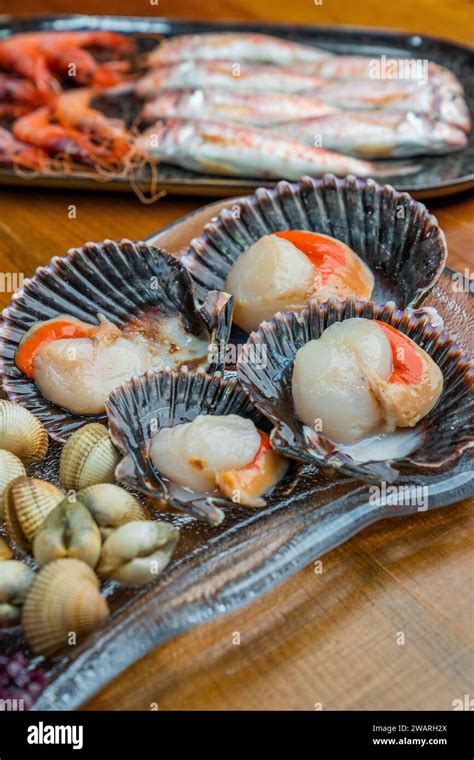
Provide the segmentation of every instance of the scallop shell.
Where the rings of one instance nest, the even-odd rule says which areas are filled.
[[[112,439],[124,458],[116,470],[117,479],[125,482],[149,496],[159,499],[162,503],[189,513],[214,525],[219,524],[224,516],[220,506],[227,506],[232,503],[223,498],[201,495],[191,498],[191,494],[174,486],[170,481],[165,481],[155,469],[149,456],[149,439],[158,432],[160,428],[191,421],[200,414],[224,414],[233,413],[249,417],[255,410],[234,379],[224,380],[219,372],[208,374],[201,370],[190,372],[183,369],[178,371],[152,372],[134,379],[113,392],[106,405]]]
[[[130,319],[151,308],[180,316],[191,334],[204,336],[211,342],[226,341],[230,331],[232,314],[232,299],[226,293],[209,293],[200,307],[195,303],[193,279],[176,258],[146,242],[118,241],[106,240],[100,243],[88,243],[80,248],[69,250],[65,256],[53,258],[46,267],[40,267],[32,278],[26,281],[3,314],[3,323],[0,327],[0,375],[4,390],[12,402],[18,400],[43,421],[51,437],[63,442],[89,419],[75,415],[47,401],[32,382],[15,366],[15,353],[23,336],[36,323],[65,313],[88,323],[97,324],[99,313],[120,328]],[[212,369],[221,368],[215,364]]]
[[[100,576],[134,584],[144,584],[154,580],[165,568],[170,561],[179,538],[179,529],[169,523],[158,521],[145,521],[128,523],[118,528],[108,537],[104,543],[97,571]]]
[[[98,578],[88,564],[76,559],[66,558],[53,561],[42,568],[28,591],[22,613],[22,623],[25,635],[29,645],[34,653],[49,656],[61,649],[66,648],[70,640],[70,635],[74,633],[78,640],[99,626],[110,613],[106,600],[100,594]]]
[[[78,500],[88,509],[98,526],[103,539],[107,538],[114,529],[128,522],[148,520],[149,516],[146,509],[131,493],[116,485],[101,483],[81,490],[77,495]]]
[[[10,536],[15,543],[24,548],[29,547],[38,529],[51,511],[64,499],[64,492],[52,484],[39,479],[21,476],[9,485],[4,497],[4,513],[7,529]]]
[[[60,460],[60,482],[65,490],[80,490],[92,485],[103,483],[113,483],[115,479],[115,469],[120,460],[120,456],[113,445],[107,428],[99,423],[89,423],[73,433],[62,450]]]
[[[271,190],[260,188],[254,194],[236,201],[232,210],[225,209],[205,227],[203,234],[193,240],[181,261],[193,276],[199,298],[210,288],[223,289],[230,268],[239,255],[262,236],[276,231],[294,229],[313,231],[334,237],[351,247],[371,269],[375,278],[372,300],[383,302],[393,300],[401,307],[417,305],[433,287],[443,270],[448,255],[445,237],[436,220],[423,205],[406,193],[398,192],[390,186],[381,186],[371,179],[360,179],[350,176],[340,179],[328,174],[318,180],[306,176],[298,183],[280,182]]]
[[[24,407],[6,400],[0,400],[0,449],[5,449],[16,455],[25,463],[37,461],[45,457],[48,450],[48,436],[43,423]]]
[[[0,626],[17,624],[20,616],[20,608],[24,601],[27,591],[34,579],[35,575],[34,571],[22,562],[12,559],[6,559],[0,563]]]
[[[455,342],[441,327],[430,324],[430,315],[421,310],[421,317],[413,309],[399,310],[392,302],[385,305],[351,299],[341,302],[332,299],[324,304],[312,303],[299,314],[290,312],[277,314],[271,321],[262,323],[257,332],[252,333],[241,352],[238,363],[238,378],[243,388],[257,407],[274,425],[270,440],[274,448],[291,457],[325,467],[336,468],[349,475],[373,482],[392,481],[397,477],[399,468],[422,471],[442,469],[457,461],[464,451],[474,445],[473,383],[474,379],[473,363],[462,352]],[[350,456],[347,446],[343,450],[323,435],[307,427],[296,416],[291,395],[291,379],[294,356],[299,348],[310,340],[318,338],[326,328],[335,322],[359,316],[384,321],[406,334],[429,354],[442,371],[444,378],[444,391],[434,409],[412,429],[403,428],[407,436],[394,441],[398,452],[389,462],[385,459],[389,439],[385,438],[374,451],[372,458],[362,460],[353,448]],[[255,363],[254,356],[267,356],[265,365]],[[394,461],[397,469],[391,466]]]
[[[26,470],[20,459],[9,451],[0,449],[0,519],[3,519],[3,500],[4,494],[8,486],[12,481],[21,476],[26,476]]]
[[[78,500],[73,502],[66,498],[52,510],[37,531],[33,541],[33,555],[39,565],[44,565],[56,559],[70,557],[81,560],[94,568],[97,563],[100,555],[102,542],[98,526],[85,506]]]

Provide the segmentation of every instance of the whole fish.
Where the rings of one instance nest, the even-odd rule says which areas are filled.
[[[183,88],[216,88],[236,91],[297,93],[316,88],[326,81],[314,76],[295,73],[292,70],[263,64],[242,64],[230,61],[186,61],[152,69],[137,82],[135,92],[139,98],[157,97],[159,90]]]
[[[300,62],[318,62],[327,58],[331,57],[331,53],[312,46],[293,42],[269,35],[247,32],[224,32],[222,33],[209,33],[177,36],[163,41],[148,55],[147,64],[153,66],[197,59],[214,61],[219,59],[254,62],[271,63],[283,66],[288,66]]]
[[[365,158],[400,157],[443,154],[466,148],[468,140],[464,132],[455,126],[410,112],[406,113],[383,111],[344,111],[316,118],[303,119],[271,126],[271,132],[312,145],[320,145],[327,149]]]
[[[149,123],[168,118],[205,119],[228,121],[260,126],[306,118],[317,117],[336,112],[340,110],[314,99],[298,95],[275,93],[244,93],[221,90],[172,90],[159,93],[157,97],[145,103],[141,115],[144,122]]]
[[[329,81],[312,92],[305,92],[306,97],[313,96],[324,102],[342,109],[353,110],[380,109],[394,111],[414,112],[429,115],[433,118],[452,124],[468,132],[471,125],[469,111],[463,98],[434,85],[420,86],[415,82],[376,80],[344,81]]]
[[[382,170],[374,164],[306,145],[287,138],[269,134],[264,130],[211,121],[200,121],[172,120],[158,122],[137,138],[135,145],[139,152],[150,157],[158,162],[175,164],[191,171],[241,177],[300,179],[304,174],[315,175],[331,172],[339,175],[354,174],[361,176],[380,174]],[[397,168],[396,172],[405,174],[406,170]],[[419,167],[411,167],[409,171],[414,171]]]
[[[326,79],[365,79],[376,80],[380,77],[380,81],[399,81],[414,82],[418,85],[429,84],[445,87],[454,93],[462,95],[464,91],[461,83],[455,74],[447,68],[426,59],[400,59],[381,56],[335,55],[314,63],[298,63],[294,68],[301,73],[319,76]]]

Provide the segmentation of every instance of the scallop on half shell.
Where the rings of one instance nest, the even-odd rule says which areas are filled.
[[[323,304],[312,303],[300,313],[279,313],[269,322],[262,323],[257,331],[251,334],[240,355],[238,363],[238,379],[250,399],[274,426],[270,439],[274,448],[291,457],[325,467],[334,468],[354,477],[373,482],[394,481],[402,468],[421,472],[442,470],[458,460],[466,450],[474,445],[473,383],[474,365],[442,327],[430,324],[431,312],[397,309],[392,302],[384,305],[348,299],[342,302],[331,300]],[[376,346],[361,345],[365,352],[363,371],[354,372],[354,355],[339,355],[326,339],[319,344],[319,338],[334,331],[335,324],[359,318],[365,323],[393,328],[413,341],[415,353],[426,356],[424,367],[431,373],[426,392],[433,397],[425,400],[414,393],[408,396],[409,382],[390,385],[374,375],[373,362],[378,361],[383,374],[384,357]],[[309,425],[315,410],[326,412],[331,405],[333,415],[328,425]],[[376,402],[378,397],[392,425],[377,429],[379,408]],[[302,358],[311,341],[318,345],[305,368]],[[324,378],[326,385],[311,387],[313,374]],[[295,384],[308,389],[306,394],[295,392]],[[254,357],[266,356],[264,364],[255,364]],[[402,405],[392,392],[404,394]],[[328,377],[334,365],[339,374]],[[370,421],[373,431],[362,429]],[[363,340],[373,340],[373,331],[365,331],[371,334]],[[336,392],[335,384],[340,382],[344,384]],[[333,437],[322,434],[329,428]],[[357,429],[361,418],[364,426]],[[298,366],[294,363],[298,353]]]
[[[214,483],[218,488],[210,490],[206,485],[193,487],[184,479],[190,476],[188,466],[191,460],[197,477],[204,481],[208,465],[200,458],[203,445],[207,455],[219,458],[221,446],[225,448],[222,430],[218,431],[220,438],[213,445],[209,438],[214,432],[208,427],[192,439],[197,446],[192,457],[186,447],[186,457],[181,457],[182,448],[176,440],[167,441],[161,451],[162,470],[156,465],[155,444],[162,434],[173,433],[189,425],[201,422],[212,422],[211,417],[220,416],[249,424],[251,431],[243,430],[244,424],[239,426],[250,441],[253,429],[257,440],[256,450],[258,454],[260,441],[256,425],[260,428],[266,421],[255,413],[255,409],[234,379],[224,380],[220,373],[208,374],[200,370],[189,372],[183,369],[179,371],[165,371],[136,378],[113,393],[106,404],[112,439],[124,457],[116,471],[117,480],[125,482],[166,506],[176,508],[216,525],[223,521],[224,514],[221,508],[235,504],[230,495],[240,470],[234,469],[220,472]],[[269,462],[269,470],[276,480],[283,479],[287,464],[280,457],[275,457],[275,462]],[[249,506],[263,506],[266,502],[262,500]],[[178,482],[178,470],[185,478]],[[273,481],[268,490],[276,486]]]
[[[381,302],[393,300],[402,308],[417,305],[432,288],[443,271],[447,256],[445,237],[436,220],[420,202],[390,186],[381,186],[371,179],[341,178],[329,174],[317,179],[305,177],[297,183],[280,182],[272,189],[259,188],[254,194],[238,200],[205,226],[203,233],[193,240],[181,260],[193,277],[200,299],[209,288],[226,290],[234,296],[235,318],[244,330],[249,331],[278,311],[300,311],[313,297],[325,301],[329,295],[342,299],[353,295],[359,299]],[[345,287],[341,288],[341,281],[324,285],[324,269],[318,270],[323,284],[314,297],[310,265],[298,251],[291,260],[287,243],[275,236],[290,231],[300,231],[316,233],[339,241],[342,255],[349,249],[350,256],[340,271]],[[278,239],[279,251],[272,256],[260,249],[262,242]],[[256,271],[254,254],[258,248],[260,271]],[[307,277],[306,288],[300,287]],[[368,278],[362,270],[371,272]],[[251,306],[246,315],[246,303]],[[268,313],[272,304],[276,307]]]
[[[4,312],[0,332],[0,374],[4,390],[11,401],[18,401],[42,421],[51,437],[62,441],[87,421],[105,417],[103,404],[118,377],[118,384],[149,369],[185,366],[220,369],[208,346],[227,340],[231,325],[232,300],[227,293],[207,292],[199,306],[195,301],[193,280],[175,257],[145,242],[107,240],[100,243],[88,243],[80,248],[72,249],[63,257],[54,257],[47,266],[39,268],[31,279],[27,280]],[[69,333],[74,326],[72,337],[65,331],[65,322],[70,324]],[[122,346],[129,347],[121,360]]]

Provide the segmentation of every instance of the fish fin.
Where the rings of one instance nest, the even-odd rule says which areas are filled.
[[[421,164],[418,164],[409,162],[403,163],[395,159],[394,161],[375,161],[371,163],[374,173],[376,173],[377,177],[384,177],[401,176],[418,173],[422,168]]]

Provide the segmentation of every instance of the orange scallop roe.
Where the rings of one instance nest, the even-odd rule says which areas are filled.
[[[29,379],[33,379],[33,364],[35,356],[41,348],[51,342],[66,338],[76,338],[89,337],[93,328],[85,329],[79,325],[71,322],[58,320],[52,323],[46,323],[32,332],[31,336],[26,339],[17,350],[15,357],[15,361],[16,365]]]
[[[326,284],[330,276],[339,268],[344,266],[346,262],[346,257],[345,252],[338,241],[329,239],[316,233],[297,230],[290,230],[273,233],[277,236],[287,240],[300,250],[310,261],[313,266],[319,270],[321,277],[322,285]]]
[[[411,384],[420,382],[423,374],[423,362],[421,357],[407,337],[392,326],[379,320],[375,320],[383,330],[390,344],[392,355],[393,369],[388,379],[388,382],[395,383]]]
[[[268,434],[258,430],[260,437],[260,446],[253,460],[247,465],[239,469],[239,474],[244,475],[243,485],[250,482],[255,475],[265,467],[265,456],[271,449],[271,447]]]

